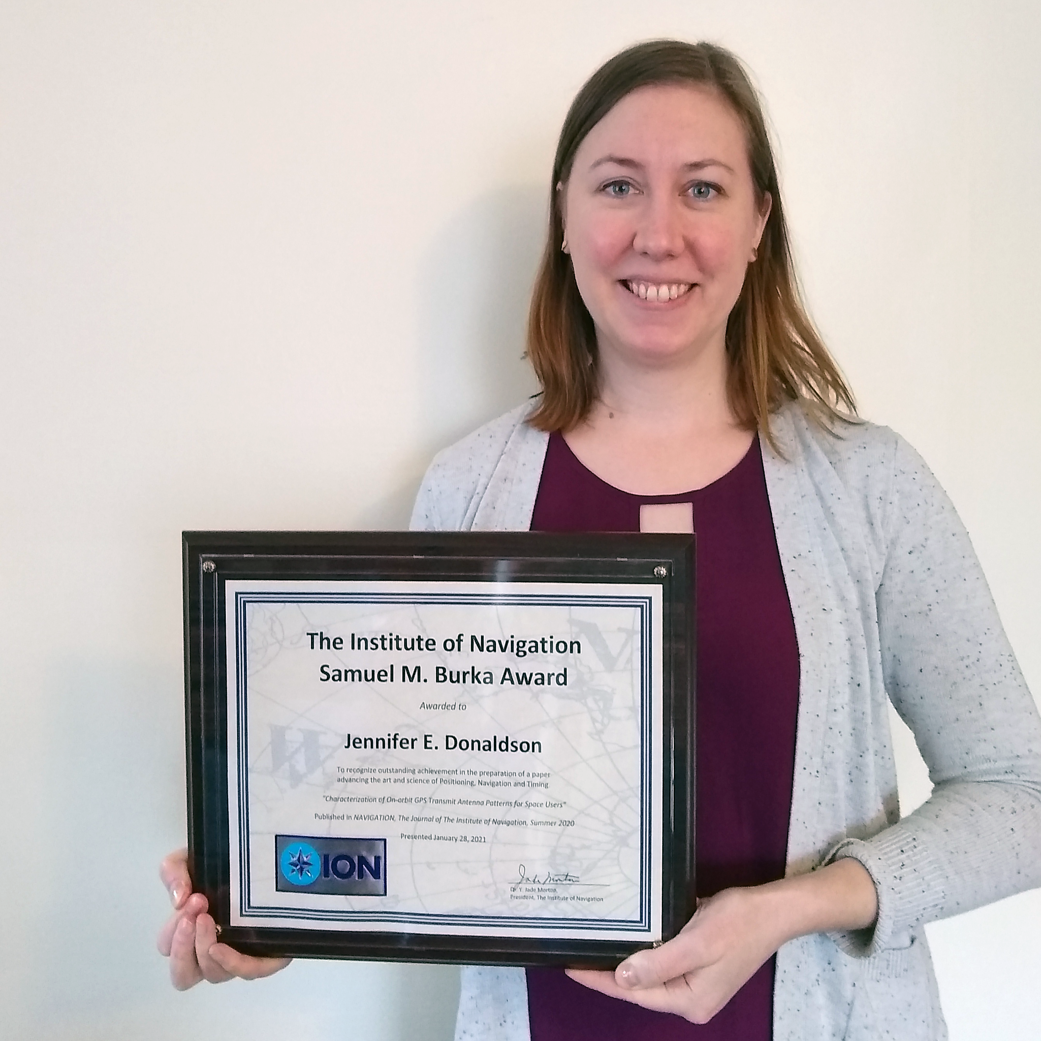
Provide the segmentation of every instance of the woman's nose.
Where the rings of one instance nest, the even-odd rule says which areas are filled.
[[[676,200],[660,196],[656,198],[652,196],[647,199],[639,214],[633,245],[636,251],[654,259],[678,255],[683,249],[683,216],[681,204]]]

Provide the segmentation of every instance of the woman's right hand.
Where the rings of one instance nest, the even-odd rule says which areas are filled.
[[[218,941],[214,919],[209,915],[206,897],[200,893],[193,893],[187,865],[187,849],[181,849],[167,856],[160,865],[160,876],[169,893],[174,912],[159,933],[157,944],[160,953],[169,958],[171,983],[179,990],[186,990],[203,980],[213,983],[221,983],[234,978],[255,979],[269,976],[286,967],[292,959],[262,958],[245,955]]]

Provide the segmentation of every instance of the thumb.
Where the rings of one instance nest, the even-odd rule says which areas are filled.
[[[705,966],[708,962],[701,949],[702,945],[694,931],[684,930],[672,939],[655,948],[637,952],[617,967],[615,974],[616,983],[627,989],[644,989],[654,987]]]

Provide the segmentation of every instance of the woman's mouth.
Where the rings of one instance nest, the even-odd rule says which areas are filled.
[[[630,292],[643,300],[654,302],[663,302],[676,299],[685,294],[693,287],[694,283],[666,283],[658,284],[633,280],[624,280],[621,284]]]

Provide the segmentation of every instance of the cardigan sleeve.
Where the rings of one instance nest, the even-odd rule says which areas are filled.
[[[966,911],[1041,884],[1041,720],[1000,622],[995,605],[968,536],[945,492],[916,452],[898,438],[887,492],[882,505],[884,562],[876,597],[884,686],[897,712],[913,732],[934,786],[931,797],[916,811],[868,840],[849,839],[839,844],[826,860],[852,856],[863,864],[875,882],[880,907],[874,932],[836,936],[847,952],[865,955],[905,943],[908,931],[923,923]]]

